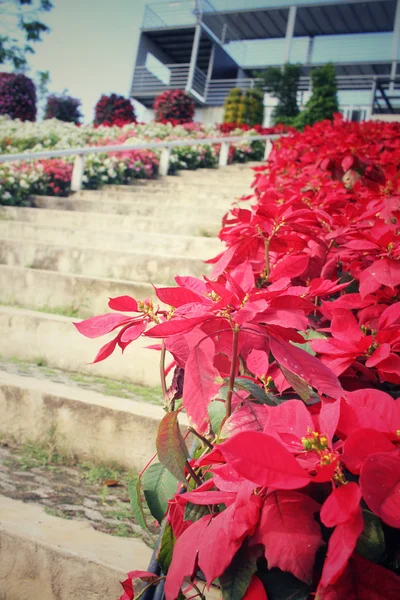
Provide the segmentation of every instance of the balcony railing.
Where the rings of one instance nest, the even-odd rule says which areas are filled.
[[[154,97],[167,90],[177,89],[184,90],[187,84],[190,65],[186,64],[171,64],[163,65],[162,69],[153,68],[150,70],[145,66],[137,66],[134,73],[132,88],[132,95],[135,97]],[[169,77],[164,75],[169,72]]]

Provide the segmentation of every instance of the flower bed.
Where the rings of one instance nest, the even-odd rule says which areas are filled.
[[[0,153],[38,152],[53,149],[57,150],[91,145],[132,144],[142,142],[183,139],[199,139],[199,145],[174,148],[171,153],[170,175],[183,169],[214,168],[218,162],[218,148],[202,145],[200,140],[209,137],[222,135],[217,126],[207,126],[196,123],[190,123],[178,125],[157,123],[143,124],[127,124],[122,127],[116,126],[83,126],[79,127],[72,123],[61,122],[53,119],[40,123],[32,123],[0,117]],[[97,189],[106,183],[121,184],[129,184],[135,179],[157,177],[160,151],[137,150],[133,152],[110,154],[87,155],[83,184],[85,189]],[[22,170],[18,163],[0,164],[0,204],[22,204],[30,194],[66,195],[70,188],[70,178],[61,185],[50,185],[45,169],[41,169],[40,165],[26,162]],[[230,150],[230,162],[244,162],[248,160],[262,160],[265,145],[261,142],[255,141],[251,143],[233,144]],[[260,129],[239,128],[226,133],[226,135],[256,135]],[[57,168],[61,168],[64,173],[71,173],[72,156],[57,161]],[[47,165],[46,161],[40,161],[41,165]]]
[[[400,372],[400,250],[398,220],[400,216],[399,170],[400,128],[397,124],[366,123],[361,124],[327,121],[276,143],[267,166],[256,169],[252,207],[234,209],[226,216],[220,236],[228,248],[214,262],[213,278],[176,277],[177,287],[156,289],[162,308],[124,296],[109,300],[113,312],[75,324],[81,334],[94,338],[118,330],[114,339],[100,349],[94,362],[106,359],[118,347],[122,350],[140,335],[161,341],[161,365],[167,350],[173,358],[174,377],[169,388],[162,376],[166,415],[161,422],[156,443],[158,462],[151,461],[130,487],[131,505],[137,521],[147,527],[142,507],[143,495],[154,518],[164,525],[158,558],[163,574],[132,571],[125,582],[122,600],[130,600],[144,587],[164,582],[166,600],[204,597],[206,586],[219,582],[223,598],[348,600],[394,600],[400,597]],[[190,456],[178,425],[179,412],[185,410],[198,444]]]

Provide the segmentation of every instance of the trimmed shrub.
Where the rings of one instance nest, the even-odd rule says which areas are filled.
[[[294,125],[298,128],[303,129],[305,125],[312,125],[317,122],[327,119],[332,120],[335,113],[339,112],[339,108],[337,96],[337,88],[335,78],[335,67],[331,62],[315,69],[311,72],[312,90],[312,94],[304,109],[294,121]]]
[[[258,89],[252,89],[248,90],[244,93],[238,88],[233,88],[229,93],[224,104],[225,108],[224,123],[234,123],[240,125],[245,125],[252,126],[257,124],[261,126],[263,119],[263,92]]]
[[[99,125],[112,126],[116,125],[121,127],[124,125],[137,122],[133,106],[130,100],[116,94],[112,94],[109,96],[103,94],[95,106],[95,117],[94,124]]]
[[[32,80],[22,74],[6,73],[0,73],[0,114],[7,115],[13,119],[19,119],[23,121],[35,121],[36,117],[36,91],[35,86]]]
[[[278,100],[278,104],[275,108],[273,114],[274,123],[291,124],[291,120],[299,114],[299,110],[297,102],[297,95],[300,72],[299,66],[286,63],[282,69],[277,67],[269,68],[264,72],[258,75],[264,80],[264,86],[269,93]]]
[[[233,123],[241,125],[244,122],[239,119],[240,108],[242,100],[242,90],[239,88],[234,88],[230,90],[230,91],[225,101],[224,106],[225,111],[224,114],[224,123]]]
[[[153,107],[155,111],[155,120],[158,122],[171,122],[175,125],[192,122],[195,110],[195,106],[193,100],[184,92],[180,90],[169,90],[159,95],[155,100]]]
[[[68,122],[79,123],[82,115],[79,109],[81,102],[79,99],[64,95],[59,96],[55,95],[52,95],[48,97],[46,105],[44,119],[50,119],[54,118],[61,121]]]

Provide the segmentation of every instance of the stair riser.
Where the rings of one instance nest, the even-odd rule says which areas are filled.
[[[132,190],[131,192],[127,191],[110,191],[106,190],[90,191],[82,191],[69,197],[70,199],[79,200],[102,200],[127,201],[142,204],[151,204],[155,206],[180,205],[185,206],[197,206],[199,202],[208,206],[218,205],[228,211],[233,199],[249,192],[249,187],[245,186],[234,186],[234,190],[230,191],[210,189],[205,189],[202,181],[196,181],[194,186],[199,186],[198,190],[194,190],[188,186],[184,186],[181,191],[161,189],[156,188],[153,192]]]
[[[46,381],[35,381],[30,378],[18,385],[10,383],[17,378],[0,374],[0,410],[2,417],[0,424],[0,433],[21,443],[28,441],[42,441],[48,437],[49,431],[54,431],[59,447],[74,455],[80,461],[93,461],[115,463],[127,469],[139,472],[154,453],[154,447],[158,426],[163,414],[161,397],[160,406],[143,404],[130,400],[114,397],[110,398],[81,388],[72,388]]]
[[[6,357],[16,356],[21,360],[34,362],[39,358],[50,367],[96,376],[106,377],[154,387],[159,385],[159,353],[155,350],[151,350],[144,348],[151,344],[157,343],[157,340],[141,338],[130,345],[122,356],[119,348],[111,356],[104,361],[94,365],[90,364],[102,346],[109,341],[115,334],[95,339],[89,339],[81,336],[73,325],[73,321],[79,320],[5,307],[0,307],[0,337],[8,342],[1,345],[1,354]]]
[[[71,248],[64,246],[54,246],[26,241],[22,246],[19,241],[2,239],[0,243],[0,263],[12,266],[26,267],[92,277],[99,277],[132,281],[154,282],[171,284],[176,274],[199,276],[210,271],[200,260],[180,257],[167,257],[156,255],[137,254],[114,251],[100,251],[88,248]]]
[[[104,313],[109,311],[108,304],[109,298],[125,295],[142,300],[149,298],[156,302],[155,290],[152,285],[145,283],[93,278],[80,276],[62,274],[57,272],[0,265],[0,304],[19,306],[25,306],[30,309],[50,312],[55,311],[67,314],[76,314],[83,318],[87,318]]]
[[[127,216],[103,213],[94,213],[71,211],[67,211],[43,208],[39,210],[35,208],[9,207],[0,207],[0,220],[9,223],[14,220],[24,221],[54,227],[68,227],[81,230],[96,231],[140,232],[163,233],[178,235],[200,236],[206,234],[211,237],[217,237],[220,227],[220,222],[212,223],[203,221],[187,221],[183,224],[179,222],[168,220],[163,220],[146,217]]]
[[[22,239],[44,243],[57,244],[61,239],[66,246],[95,248],[105,251],[109,250],[114,251],[118,250],[127,252],[144,250],[155,254],[191,257],[200,259],[209,258],[219,253],[222,249],[221,243],[218,239],[183,236],[177,236],[162,234],[131,232],[87,231],[79,229],[65,229],[62,220],[57,227],[53,226],[44,227],[39,225],[16,221],[0,221],[0,237],[5,237],[9,239]]]

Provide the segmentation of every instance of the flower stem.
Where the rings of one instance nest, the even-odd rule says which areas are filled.
[[[190,427],[189,428],[189,432],[195,435],[198,439],[202,441],[203,445],[204,444],[211,450],[213,449],[213,445],[207,439],[197,432],[194,428]]]
[[[167,408],[168,412],[172,412],[173,408],[171,408],[169,401],[167,388],[165,374],[165,362],[166,350],[164,341],[163,340],[161,346],[160,363],[159,367],[160,371],[160,377],[162,392],[164,400],[165,407]]]
[[[270,271],[269,251],[270,244],[271,238],[267,238],[269,239],[265,239],[265,279],[267,280],[269,279]]]
[[[234,327],[233,334],[233,341],[232,358],[230,374],[228,390],[226,402],[226,413],[225,420],[231,415],[232,409],[232,399],[237,363],[238,346],[239,336],[239,329]]]

